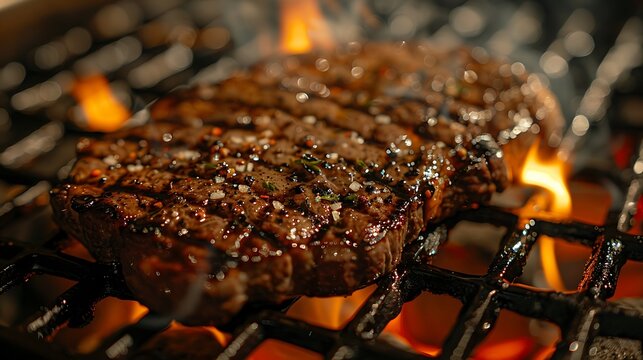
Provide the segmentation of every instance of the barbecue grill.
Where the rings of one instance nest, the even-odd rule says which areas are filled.
[[[428,229],[404,251],[404,259],[395,271],[381,278],[373,291],[346,324],[339,329],[327,329],[285,314],[298,299],[277,306],[258,304],[246,307],[223,331],[232,334],[223,352],[211,356],[220,359],[243,359],[270,338],[318,353],[329,359],[380,358],[417,359],[431,357],[387,340],[381,335],[387,325],[399,315],[403,306],[423,293],[442,294],[456,299],[463,304],[437,358],[468,358],[491,333],[501,312],[508,311],[557,325],[561,335],[551,356],[557,359],[577,359],[593,356],[640,358],[643,339],[643,308],[612,301],[625,261],[643,262],[643,238],[632,230],[642,187],[643,147],[637,149],[641,124],[612,121],[614,133],[630,131],[624,170],[620,175],[614,167],[604,168],[602,158],[589,158],[592,143],[609,137],[605,116],[610,92],[618,78],[641,66],[641,19],[630,14],[642,11],[632,4],[608,11],[598,2],[587,4],[590,11],[607,11],[605,20],[597,14],[592,27],[582,20],[591,12],[552,2],[522,4],[506,1],[497,6],[485,1],[439,1],[424,3],[427,18],[412,18],[410,1],[384,2],[361,2],[384,26],[369,37],[383,39],[432,36],[439,40],[483,45],[541,69],[554,91],[558,90],[567,116],[573,120],[564,139],[551,139],[567,155],[581,151],[574,164],[578,173],[589,172],[611,182],[617,203],[600,226],[576,221],[561,221],[497,205],[467,211]],[[0,294],[17,304],[16,315],[30,310],[34,306],[9,290],[23,287],[33,277],[48,275],[76,282],[51,302],[40,303],[40,309],[18,321],[7,321],[0,329],[3,358],[62,359],[71,355],[47,340],[63,327],[82,327],[92,322],[96,305],[105,299],[134,300],[123,279],[118,265],[99,264],[65,250],[74,244],[51,223],[47,197],[51,184],[64,177],[74,156],[74,145],[79,136],[92,136],[86,119],[73,114],[78,105],[70,91],[74,76],[92,69],[104,74],[117,100],[128,107],[135,122],[145,118],[145,104],[182,84],[216,80],[264,55],[261,37],[252,29],[231,25],[230,15],[253,21],[262,12],[260,25],[276,33],[274,4],[193,0],[187,1],[148,1],[92,2],[44,9],[34,1],[0,3],[0,16],[22,18],[11,23],[15,35],[34,22],[29,9],[47,12],[52,20],[23,44],[3,38],[10,50],[0,62],[0,147]],[[576,291],[559,292],[526,285],[521,281],[529,256],[544,235],[592,249]],[[465,222],[507,229],[496,242],[498,249],[484,275],[452,271],[432,263],[455,227]],[[124,324],[82,358],[114,359],[130,356],[173,324],[173,318],[150,312],[132,324]],[[582,47],[584,35],[574,41],[577,47],[563,47],[565,37],[572,33],[594,34],[588,54]],[[91,20],[83,22],[69,11],[72,5]],[[509,20],[501,24],[491,21],[494,12]],[[522,24],[526,26],[513,39],[506,38]],[[347,20],[335,14],[336,25],[345,24]],[[367,22],[360,14],[351,23]],[[634,51],[639,56],[628,57],[626,51]],[[539,17],[543,18],[542,27],[536,27]],[[626,90],[617,96],[632,96]]]

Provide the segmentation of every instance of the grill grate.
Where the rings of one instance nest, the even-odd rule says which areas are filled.
[[[413,359],[426,357],[397,348],[377,337],[402,310],[402,306],[424,292],[451,296],[463,304],[457,320],[442,346],[441,358],[467,358],[493,329],[501,308],[526,317],[548,321],[560,326],[562,336],[553,358],[581,358],[590,353],[593,339],[601,335],[643,340],[643,313],[627,310],[607,301],[614,293],[621,267],[628,260],[643,262],[643,238],[618,231],[615,226],[595,226],[577,222],[559,223],[538,219],[523,219],[508,210],[488,207],[466,212],[427,232],[407,248],[401,266],[378,281],[377,287],[342,330],[330,330],[288,317],[285,313],[293,301],[277,307],[258,306],[244,310],[226,330],[234,336],[219,359],[242,359],[268,339],[275,339],[317,352],[330,359],[371,358]],[[46,192],[66,169],[78,132],[60,112],[71,106],[68,91],[70,71],[77,65],[97,65],[114,87],[146,103],[176,86],[199,77],[212,81],[225,75],[240,61],[252,62],[253,47],[241,42],[222,45],[220,49],[185,48],[179,39],[146,46],[144,28],[191,28],[198,33],[213,27],[222,29],[227,20],[222,9],[227,5],[218,1],[124,0],[98,10],[98,23],[116,23],[108,15],[120,15],[121,32],[113,33],[114,27],[91,29],[84,24],[47,41],[19,61],[0,65],[0,134],[0,149],[0,229],[7,229],[16,220],[46,208]],[[487,1],[459,2],[432,1],[426,23],[418,23],[418,38],[431,34],[449,41],[464,41],[502,50],[516,60],[536,51],[532,64],[561,56],[586,72],[574,79],[577,95],[590,96],[597,64],[615,43],[627,51],[628,40],[635,44],[640,35],[630,36],[619,42],[611,38],[633,12],[630,5],[619,8],[599,3],[591,5],[597,16],[596,48],[590,57],[558,53],[567,33],[593,30],[577,26],[578,10],[556,1],[541,2],[545,27],[536,42],[530,44],[523,25],[541,18],[531,5]],[[38,275],[47,274],[77,282],[47,307],[32,315],[19,329],[0,327],[0,344],[7,354],[19,354],[19,358],[44,359],[66,359],[70,356],[43,339],[64,326],[82,326],[92,321],[94,306],[107,297],[132,300],[117,265],[97,264],[60,252],[67,236],[59,232],[49,237],[42,235],[34,242],[14,242],[0,237],[0,294]],[[532,248],[542,234],[593,248],[577,290],[566,293],[540,290],[517,283]],[[431,256],[437,253],[439,244],[447,240],[448,231],[463,220],[509,228],[485,276],[450,271],[431,264]],[[172,319],[151,312],[136,322],[111,335],[93,353],[79,357],[94,359],[117,358],[133,352],[169,326]],[[154,84],[134,75],[145,63],[165,53],[191,58],[191,65],[167,70]],[[460,15],[476,11],[488,20],[478,35],[468,35],[458,30],[455,12],[450,12],[457,2]],[[72,43],[58,63],[38,63],[38,53]],[[575,101],[562,80],[542,67],[554,88],[559,87],[563,105]],[[385,20],[405,14],[402,5],[375,13]],[[65,90],[54,99],[28,97],[53,87]],[[631,206],[622,212],[618,229],[625,230],[633,215]],[[579,121],[598,121],[602,115],[585,111]],[[641,187],[637,179],[631,186],[631,197],[637,200]],[[55,147],[27,148],[28,143],[48,144],[53,142]],[[231,29],[236,41],[248,34]],[[20,195],[5,199],[5,194],[17,188]],[[518,35],[503,43],[508,32]],[[416,12],[422,7],[409,6]]]
[[[288,304],[280,310],[244,311],[237,320],[241,324],[229,329],[235,336],[218,359],[243,359],[266,339],[276,339],[314,351],[333,359],[370,358],[378,356],[414,359],[425,357],[392,346],[376,339],[387,324],[399,314],[404,303],[412,300],[424,291],[452,296],[462,302],[463,307],[442,348],[441,358],[466,358],[490,332],[502,308],[530,318],[545,320],[556,324],[562,329],[562,339],[556,346],[555,358],[581,358],[587,355],[593,339],[598,336],[609,336],[643,340],[643,314],[624,310],[606,300],[613,295],[621,268],[626,260],[643,261],[643,237],[621,233],[609,227],[595,226],[577,222],[559,223],[536,219],[522,219],[513,213],[496,208],[487,207],[463,213],[423,235],[405,251],[406,260],[394,271],[379,281],[377,288],[347,325],[339,331],[330,330],[292,319],[283,314]],[[28,248],[4,242],[2,254],[15,254],[4,259],[6,263],[0,273],[0,292],[40,274],[48,274],[79,281],[26,325],[26,331],[44,338],[63,325],[81,326],[91,321],[94,304],[108,296],[128,300],[132,298],[125,286],[117,266],[101,265],[50,250],[62,237],[58,236],[47,242],[48,247]],[[576,291],[565,293],[545,291],[515,283],[522,272],[531,249],[542,234],[592,247],[592,253],[586,264],[583,277]],[[464,220],[501,226],[514,230],[505,235],[486,275],[478,276],[446,270],[426,262],[426,255],[435,254],[435,246],[446,239],[447,229]],[[106,342],[91,357],[114,358],[131,352],[144,342],[167,328],[172,320],[150,312],[137,323],[125,328]],[[7,342],[13,335],[3,330],[0,337]]]

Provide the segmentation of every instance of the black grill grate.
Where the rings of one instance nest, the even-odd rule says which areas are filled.
[[[400,312],[403,305],[424,292],[449,295],[464,305],[442,348],[441,358],[465,358],[491,333],[501,309],[558,324],[562,335],[553,358],[582,358],[591,352],[592,340],[601,335],[643,340],[643,313],[624,309],[606,300],[613,296],[621,267],[628,260],[643,261],[643,238],[618,231],[616,226],[596,226],[580,223],[559,223],[538,219],[523,219],[509,211],[496,208],[483,208],[463,213],[426,233],[405,250],[405,260],[395,271],[379,280],[376,289],[342,330],[328,330],[284,315],[292,302],[273,308],[261,306],[244,310],[226,330],[234,336],[219,359],[242,359],[268,339],[275,339],[323,354],[328,359],[372,358],[426,358],[391,345],[377,337]],[[63,115],[71,100],[66,93],[28,109],[13,97],[31,88],[46,90],[50,80],[62,87],[67,74],[77,62],[97,62],[91,56],[106,48],[104,54],[121,56],[118,68],[102,69],[115,88],[123,85],[132,103],[146,103],[177,85],[193,80],[195,75],[210,80],[224,76],[238,61],[252,62],[252,52],[251,39],[240,29],[230,29],[234,42],[216,50],[191,48],[191,65],[168,72],[154,85],[132,82],[128,77],[136,67],[170,50],[184,55],[188,52],[175,40],[147,46],[140,30],[167,22],[171,28],[183,26],[199,33],[209,27],[223,28],[230,19],[226,12],[232,13],[236,1],[122,0],[95,13],[125,13],[126,25],[119,34],[101,35],[82,23],[71,32],[56,26],[57,37],[39,44],[41,51],[64,44],[65,39],[91,38],[85,49],[69,51],[59,64],[38,64],[33,50],[17,61],[0,66],[0,230],[10,229],[12,224],[46,209],[46,192],[65,170],[73,155],[73,146],[80,133]],[[563,104],[573,103],[595,79],[597,65],[609,51],[632,40],[632,34],[623,41],[615,41],[616,33],[637,9],[633,1],[618,7],[598,1],[586,4],[596,16],[596,31],[580,27],[571,20],[581,12],[562,1],[541,1],[541,13],[520,2],[473,2],[432,0],[426,22],[419,21],[415,37],[432,36],[492,47],[509,32],[518,32],[529,19],[544,20],[541,36],[533,43],[510,40],[513,51],[506,55],[533,65],[544,59],[541,54],[559,51],[567,31],[589,31],[597,41],[592,56],[566,58],[575,71],[573,80],[551,78],[551,86],[558,89]],[[82,326],[92,321],[94,305],[106,298],[132,299],[117,265],[100,265],[60,252],[67,238],[60,232],[50,237],[41,234],[35,242],[0,239],[0,294],[42,273],[71,280],[77,283],[17,328],[0,327],[0,342],[4,356],[35,359],[69,359],[69,355],[42,339],[64,326]],[[531,249],[543,234],[593,248],[577,290],[565,294],[532,288],[516,282],[522,273]],[[431,265],[431,257],[448,235],[448,230],[463,220],[509,228],[485,276],[454,272]],[[80,358],[98,359],[117,358],[131,353],[170,325],[171,319],[152,312],[109,337],[96,351]],[[473,9],[488,20],[478,35],[459,33],[452,16],[456,6],[462,15]],[[379,6],[373,1],[365,1],[384,24],[410,8],[418,12],[424,9],[411,1],[391,1],[392,7]],[[30,135],[32,143],[55,143],[54,149],[26,147]],[[620,218],[618,230],[632,218],[628,207]],[[640,194],[640,184],[632,184],[631,204]],[[22,72],[23,79],[7,78],[8,70]],[[386,26],[373,37],[390,39]],[[586,113],[590,121],[599,120],[599,115]],[[19,196],[4,197],[19,188]],[[271,7],[257,1],[263,11]],[[231,17],[237,23],[254,23]],[[22,150],[36,150],[25,157]],[[575,109],[566,109],[570,119]]]
[[[392,346],[376,339],[387,324],[399,314],[404,303],[410,301],[424,291],[452,296],[462,302],[463,307],[453,328],[442,346],[441,358],[466,358],[490,332],[502,308],[530,318],[545,320],[557,324],[562,332],[562,339],[556,346],[555,358],[580,358],[587,356],[593,339],[599,335],[643,340],[643,314],[624,310],[606,300],[613,295],[621,268],[626,260],[643,261],[643,237],[622,233],[610,228],[574,222],[560,223],[536,219],[520,219],[516,214],[495,208],[482,208],[461,214],[422,236],[405,251],[407,259],[393,272],[380,280],[376,289],[343,329],[333,331],[290,318],[278,310],[244,311],[237,320],[240,324],[229,329],[235,336],[218,359],[243,359],[266,339],[276,339],[324,354],[327,358],[338,359],[390,357],[415,359],[425,357]],[[79,281],[25,326],[26,332],[45,338],[63,325],[81,326],[91,321],[94,304],[108,296],[129,300],[131,296],[124,284],[117,266],[99,265],[43,247],[27,248],[4,242],[2,254],[15,254],[4,259],[5,264],[0,274],[0,288],[2,292],[38,274],[48,274]],[[542,234],[592,247],[592,253],[586,264],[584,275],[576,291],[565,293],[541,290],[515,283],[522,273],[531,249]],[[435,245],[446,239],[446,229],[464,220],[501,226],[514,230],[505,235],[486,275],[480,276],[454,272],[427,263],[425,255],[435,253]],[[136,323],[125,328],[102,345],[92,358],[114,358],[131,352],[147,340],[166,329],[171,320],[155,314],[149,314]],[[10,341],[15,335],[4,330],[0,335],[4,341]],[[60,240],[57,236],[49,242],[50,247]]]

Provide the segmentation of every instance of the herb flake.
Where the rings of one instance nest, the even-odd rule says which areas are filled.
[[[320,200],[321,199],[329,201],[336,201],[340,200],[340,196],[336,194],[326,194],[328,195],[324,195],[320,196]]]
[[[357,199],[357,194],[349,194],[343,198],[343,201],[348,202],[355,202]]]
[[[275,184],[271,182],[267,181],[264,181],[262,185],[264,188],[270,192],[277,190],[277,188]]]
[[[318,165],[323,161],[321,160],[316,158],[309,154],[304,154],[301,159],[299,159],[295,160],[295,163],[300,165],[302,166],[308,171],[312,173],[319,174],[321,173],[321,169]]]

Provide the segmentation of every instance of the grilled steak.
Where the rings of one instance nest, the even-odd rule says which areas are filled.
[[[531,138],[520,134],[528,132],[537,121],[541,130],[555,129],[561,121],[554,98],[519,66],[496,62],[477,52],[465,50],[437,50],[425,45],[370,44],[363,47],[352,46],[330,56],[292,56],[259,65],[219,83],[180,91],[159,101],[152,109],[152,120],[147,124],[78,144],[78,159],[67,182],[51,191],[56,219],[67,232],[84,243],[99,262],[121,262],[128,286],[145,305],[193,324],[223,324],[247,302],[277,302],[296,295],[326,296],[345,294],[372,282],[398,264],[404,245],[416,238],[423,228],[461,209],[483,203],[508,183],[508,172],[520,161]]]

